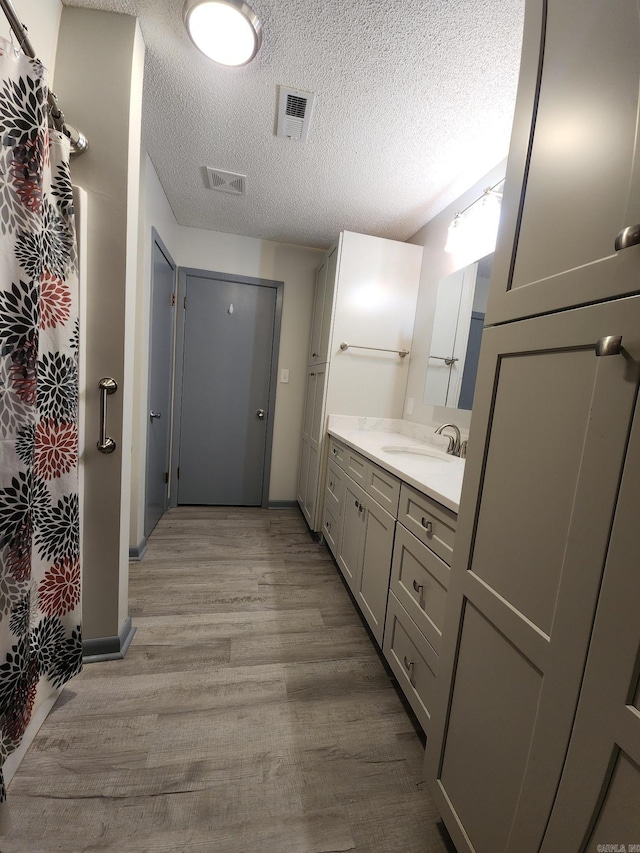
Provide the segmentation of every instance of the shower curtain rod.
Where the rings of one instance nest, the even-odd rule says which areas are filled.
[[[66,124],[64,116],[58,105],[57,99],[54,93],[49,89],[48,98],[49,114],[55,129],[63,133],[69,138],[71,145],[71,154],[81,154],[88,148],[88,141],[85,135],[78,129],[72,125]],[[17,38],[21,49],[29,57],[33,59],[37,58],[27,34],[27,27],[19,20],[11,0],[0,0],[0,6],[6,17],[13,32]]]

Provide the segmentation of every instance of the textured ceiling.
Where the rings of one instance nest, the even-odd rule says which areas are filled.
[[[248,0],[263,23],[263,46],[253,62],[240,69],[226,69],[209,62],[191,44],[182,25],[182,0],[63,0],[64,4],[139,16],[146,47],[142,142],[151,157],[178,222],[185,225],[310,246],[327,247],[343,229],[405,240],[507,155],[520,56],[524,0]],[[303,144],[274,136],[278,84],[316,93],[308,140]],[[241,197],[215,193],[205,187],[204,166],[247,174],[247,196]]]

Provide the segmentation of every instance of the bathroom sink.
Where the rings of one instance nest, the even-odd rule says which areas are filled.
[[[451,456],[435,448],[423,447],[421,446],[388,445],[380,447],[382,451],[394,454],[407,454],[434,458],[443,462],[451,462]]]

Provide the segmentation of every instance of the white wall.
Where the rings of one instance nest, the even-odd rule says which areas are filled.
[[[85,473],[83,575],[84,639],[97,641],[118,636],[126,626],[128,614],[128,560],[131,481],[131,417],[133,394],[133,342],[135,335],[135,294],[137,278],[140,125],[144,47],[136,18],[129,16],[65,6],[62,13],[54,84],[68,120],[82,130],[89,139],[89,151],[72,161],[72,179],[88,192],[88,286],[86,338],[86,450],[83,461]],[[109,398],[108,432],[117,442],[115,453],[104,456],[95,448],[99,431],[99,404],[98,381],[108,375],[118,381],[118,392]]]
[[[37,56],[47,71],[47,81],[51,84],[56,58],[57,42],[62,6],[61,0],[13,0],[13,5],[17,15],[21,21],[28,29],[28,37]],[[10,39],[11,30],[4,14],[0,10],[0,36]],[[18,42],[14,36],[14,44]],[[61,104],[63,111],[65,106]]]
[[[181,226],[176,222],[150,158],[143,156],[145,213],[142,218],[140,242],[144,256],[138,286],[135,396],[137,403],[134,420],[132,503],[130,545],[135,549],[144,539],[144,476],[146,452],[147,389],[149,337],[149,301],[151,242],[151,227],[155,228],[178,266],[284,281],[284,293],[278,369],[289,368],[290,380],[288,384],[277,383],[269,501],[295,501],[304,396],[306,362],[312,312],[315,271],[323,254],[320,250],[212,231]]]
[[[503,161],[453,203],[430,221],[407,241],[424,247],[423,262],[411,351],[411,361],[407,386],[407,400],[413,398],[413,414],[407,414],[405,401],[405,419],[433,426],[452,421],[459,425],[464,431],[468,431],[471,419],[471,411],[424,405],[423,398],[428,358],[430,348],[438,285],[441,279],[476,259],[466,258],[462,260],[444,251],[448,228],[455,215],[482,195],[483,191],[503,178],[506,170],[506,161]]]

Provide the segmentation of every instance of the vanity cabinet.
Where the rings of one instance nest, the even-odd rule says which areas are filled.
[[[450,562],[455,537],[456,515],[403,482],[401,490],[398,519],[394,548],[383,652],[426,734],[429,734],[433,706],[436,696],[436,683],[450,570]]]
[[[398,479],[350,448],[330,438],[326,482],[323,533],[341,571],[378,644],[382,646],[397,509],[400,484]],[[340,534],[332,535],[337,520],[340,525]],[[393,510],[393,515],[379,502]],[[337,540],[338,546],[334,549],[331,544]]]
[[[386,418],[402,418],[410,358],[400,358],[398,351],[410,351],[418,292],[423,250],[421,246],[344,231],[325,257],[317,272],[308,362],[306,399],[298,484],[298,501],[313,483],[317,492],[300,505],[312,531],[319,531],[324,523],[323,497],[326,450],[325,433],[328,413]],[[315,443],[318,449],[315,454],[304,445]],[[349,349],[341,350],[340,343],[349,343]],[[317,378],[320,368],[323,372],[322,384]],[[390,350],[380,352],[367,347]],[[319,437],[314,439],[316,423]]]
[[[360,609],[424,730],[428,732],[432,712],[450,569],[449,565],[455,537],[456,514],[417,490],[347,445],[330,435],[324,493],[323,530],[324,537]]]
[[[638,394],[640,387],[640,300],[639,291],[640,247],[613,248],[618,229],[640,222],[640,187],[635,135],[640,77],[640,22],[637,3],[624,0],[611,9],[593,0],[527,0],[523,60],[516,121],[505,189],[503,218],[494,265],[474,403],[473,423],[442,637],[438,683],[424,770],[444,822],[459,852],[553,853],[566,850],[592,853],[598,846],[640,841],[640,726],[638,676],[640,645],[637,514],[640,473]],[[601,348],[608,336],[622,336],[621,348]]]

